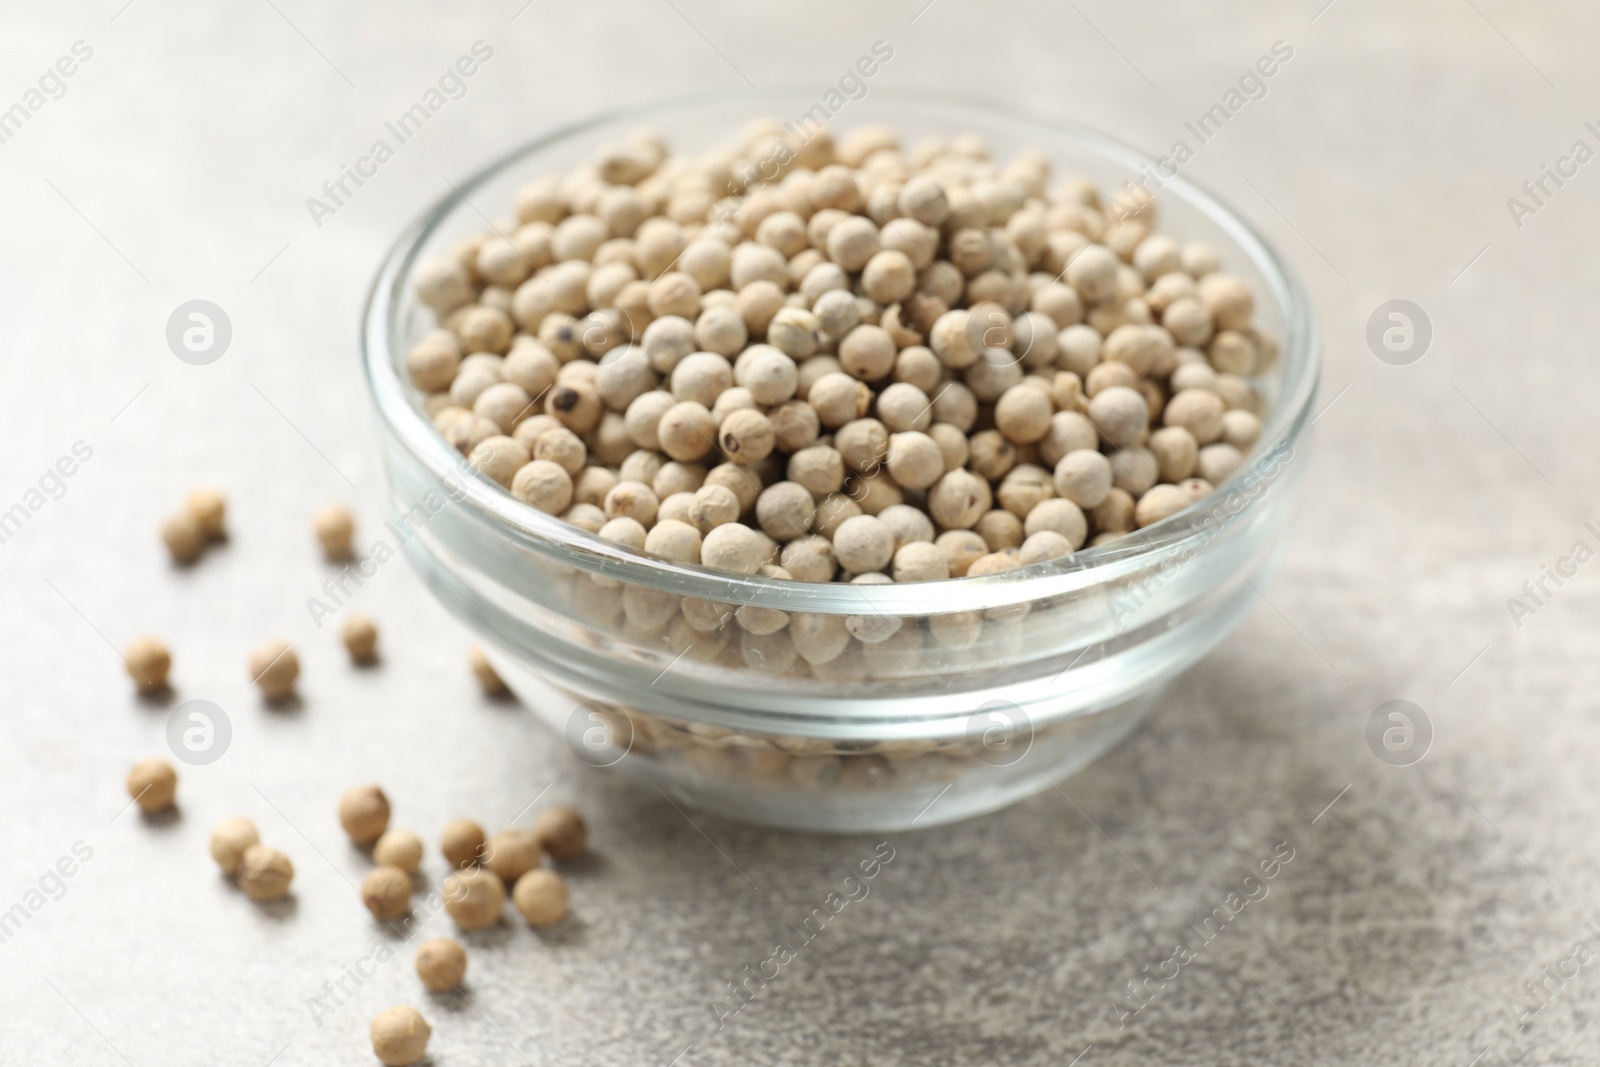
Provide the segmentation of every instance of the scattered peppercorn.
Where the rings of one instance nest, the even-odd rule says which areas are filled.
[[[456,941],[440,937],[430,939],[419,946],[415,959],[416,971],[425,987],[434,992],[441,992],[456,989],[464,979],[467,966],[467,955],[464,948]]]
[[[540,927],[551,925],[563,918],[568,910],[569,892],[564,880],[554,871],[540,868],[527,871],[516,882],[512,895],[515,906],[531,926]]]
[[[441,833],[441,850],[450,866],[455,869],[464,869],[478,862],[486,846],[486,837],[483,828],[474,821],[461,819],[448,822]]]
[[[237,884],[251,899],[260,902],[276,900],[286,895],[294,875],[294,867],[288,856],[276,849],[259,844],[252,844],[243,850],[236,873]]]
[[[209,850],[212,857],[224,873],[231,877],[237,875],[245,850],[259,843],[259,835],[256,827],[249,819],[237,816],[226,819],[215,827],[210,837]]]
[[[388,829],[380,836],[374,845],[372,854],[374,863],[396,867],[409,874],[418,871],[423,857],[424,847],[421,838],[412,831],[403,829]]]
[[[338,504],[330,504],[319,509],[313,516],[313,528],[320,543],[325,556],[330,561],[341,561],[351,557],[354,529],[354,519],[348,510]]]
[[[375,844],[388,828],[390,813],[390,804],[383,790],[377,784],[351,787],[341,796],[338,809],[340,823],[354,844],[361,846],[369,846]]]
[[[352,660],[356,665],[368,665],[376,661],[378,633],[375,623],[370,617],[362,614],[356,614],[349,617],[342,628],[342,638]]]
[[[299,671],[298,658],[290,645],[280,640],[272,639],[259,644],[250,654],[249,667],[251,678],[268,701],[276,702],[284,700],[293,694]]]
[[[441,886],[446,909],[458,926],[464,930],[481,929],[499,921],[505,899],[504,884],[500,878],[480,867],[470,867],[448,875]]]
[[[173,806],[178,781],[176,772],[170,764],[163,760],[153,758],[138,761],[127,775],[126,785],[130,796],[144,813],[155,813],[163,811]]]
[[[398,866],[384,864],[375,867],[364,877],[360,890],[362,901],[375,918],[384,921],[396,919],[409,910],[412,887],[409,874]]]
[[[143,636],[137,638],[128,645],[123,655],[128,674],[132,677],[139,692],[147,695],[159,693],[166,689],[172,661],[171,655],[164,643],[155,637]]]
[[[386,1067],[406,1067],[424,1058],[432,1029],[418,1011],[406,1005],[383,1009],[373,1020],[370,1027],[370,1035],[374,1053]]]
[[[534,831],[544,850],[555,860],[570,859],[582,854],[587,849],[587,826],[581,815],[575,810],[566,806],[557,806],[544,810],[536,819]]]

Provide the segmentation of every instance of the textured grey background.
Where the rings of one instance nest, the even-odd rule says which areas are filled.
[[[1520,1032],[1506,1002],[1566,955],[1595,914],[1597,566],[1583,569],[1518,630],[1504,603],[1600,518],[1594,411],[1599,162],[1589,164],[1519,231],[1504,202],[1597,119],[1593,5],[1502,0],[1280,0],[1175,7],[1136,2],[738,5],[678,0],[610,5],[503,0],[481,5],[139,0],[8,4],[0,44],[0,104],[7,105],[77,39],[95,50],[68,88],[0,149],[1,507],[81,438],[95,456],[0,552],[0,910],[81,839],[94,856],[0,951],[0,1062],[288,1065],[368,1062],[366,1020],[388,1003],[418,1003],[435,1024],[435,1064],[670,1063],[769,1063],[1426,1064],[1599,1063],[1600,963],[1587,966]],[[958,827],[892,835],[895,861],[721,1033],[708,1008],[877,843],[772,833],[678,813],[659,796],[581,767],[520,708],[479,700],[463,665],[468,639],[397,562],[360,594],[384,627],[384,665],[353,673],[331,632],[312,629],[302,603],[326,577],[305,527],[316,504],[350,500],[371,531],[382,515],[372,425],[355,359],[355,320],[367,279],[401,221],[511,140],[605,107],[702,87],[831,80],[879,37],[896,49],[876,85],[959,89],[1077,118],[1159,151],[1279,38],[1295,57],[1190,167],[1272,236],[1304,274],[1322,315],[1329,359],[1309,489],[1288,561],[1265,602],[1136,736],[1058,791]],[[503,824],[543,789],[589,813],[596,852],[573,872],[574,920],[545,937],[516,925],[471,937],[470,1000],[421,994],[404,949],[319,1028],[306,1000],[383,940],[349,886],[363,868],[332,817],[338,790],[367,779],[388,785],[399,822],[429,836],[458,813]],[[215,699],[232,715],[234,748],[216,765],[184,771],[181,817],[152,823],[121,809],[126,764],[163,748],[164,708],[135,701],[112,647],[145,630],[170,639],[179,696]],[[303,203],[478,38],[496,49],[483,73],[335,217],[314,228]],[[1283,840],[1297,851],[1282,875],[1120,1032],[1108,1004]],[[296,859],[294,903],[257,909],[217,877],[204,850],[210,824],[242,811]],[[174,573],[154,535],[159,520],[199,481],[227,487],[234,539],[194,570]],[[1421,303],[1437,331],[1432,352],[1410,368],[1380,364],[1362,340],[1371,309],[1396,296]],[[195,296],[217,301],[233,319],[233,349],[209,368],[181,365],[162,342],[171,309]],[[1424,707],[1437,736],[1425,760],[1403,770],[1379,763],[1362,738],[1371,709],[1398,696]],[[304,661],[303,707],[265,711],[245,682],[246,649],[268,633],[296,641]]]

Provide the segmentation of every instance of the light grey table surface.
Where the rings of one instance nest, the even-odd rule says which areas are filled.
[[[0,507],[10,507],[78,440],[94,454],[0,551],[0,908],[40,903],[0,946],[0,1061],[9,1064],[366,1064],[368,1019],[389,1003],[417,1003],[434,1023],[434,1064],[551,1064],[1421,1064],[1600,1063],[1600,959],[1557,982],[1597,910],[1597,572],[1585,565],[1518,627],[1506,602],[1581,539],[1597,547],[1596,361],[1600,162],[1583,167],[1517,227],[1505,201],[1593,131],[1598,11],[1575,2],[1311,0],[1173,6],[1141,2],[719,5],[693,0],[606,5],[500,0],[484,5],[99,0],[79,5],[11,3],[0,39],[0,106],[10,106],[79,40],[93,55],[1,148]],[[1055,791],[960,826],[889,835],[894,862],[752,1005],[719,1031],[710,1006],[883,837],[830,838],[770,832],[677,812],[656,794],[582,767],[521,708],[481,700],[463,666],[469,636],[397,565],[359,594],[383,627],[384,665],[358,674],[303,607],[326,575],[306,530],[314,506],[344,499],[371,530],[384,514],[372,419],[355,357],[355,320],[370,274],[402,221],[508,143],[596,110],[695,88],[831,81],[878,38],[896,49],[876,85],[976,93],[1085,121],[1159,152],[1279,39],[1295,56],[1189,167],[1275,239],[1314,292],[1327,346],[1324,398],[1299,525],[1269,599],[1117,750]],[[432,837],[456,814],[503,824],[543,789],[589,814],[595,854],[573,871],[574,919],[546,937],[517,924],[473,937],[468,999],[423,995],[403,947],[330,1016],[307,1001],[384,942],[350,887],[364,868],[332,816],[340,789],[370,779],[387,784],[399,822]],[[173,644],[178,697],[216,700],[236,731],[223,761],[183,771],[180,817],[150,822],[123,808],[126,765],[163,749],[166,709],[135,700],[113,647],[146,630]],[[334,216],[315,226],[304,203],[477,39],[495,51],[468,89]],[[1250,906],[1121,1029],[1110,1005],[1282,841],[1295,851],[1265,900]],[[220,880],[205,852],[210,825],[245,812],[297,862],[294,903],[258,909]],[[190,485],[227,488],[233,540],[191,571],[174,572],[154,534]],[[235,334],[227,356],[207,368],[180,364],[162,338],[169,313],[196,296],[226,308]],[[1381,364],[1363,339],[1369,313],[1393,297],[1420,303],[1435,329],[1431,351],[1410,367]],[[1400,769],[1375,759],[1363,734],[1373,708],[1398,697],[1424,708],[1435,737],[1425,760]],[[245,651],[271,633],[301,648],[303,707],[266,712],[245,679]],[[46,873],[77,844],[93,855],[57,886]],[[1533,980],[1551,989],[1537,1012],[1509,1007]]]

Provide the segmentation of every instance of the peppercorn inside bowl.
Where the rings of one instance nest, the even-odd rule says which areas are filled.
[[[465,180],[405,232],[380,269],[364,317],[363,342],[395,517],[386,532],[444,604],[480,636],[500,677],[586,764],[649,781],[675,801],[759,824],[839,832],[929,826],[996,809],[1069,775],[1112,747],[1248,611],[1279,560],[1297,490],[1319,359],[1312,314],[1301,288],[1267,244],[1216,199],[1116,142],[1077,127],[962,101],[874,92],[823,123],[827,106],[800,90],[693,99],[602,117],[535,140]]]

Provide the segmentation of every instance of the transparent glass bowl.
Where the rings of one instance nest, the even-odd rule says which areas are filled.
[[[514,190],[530,178],[585,163],[599,146],[645,124],[662,133],[677,152],[728,143],[752,117],[798,117],[815,104],[815,94],[796,90],[691,99],[606,116],[541,137],[474,174],[406,230],[381,267],[364,313],[363,356],[377,409],[397,531],[406,553],[442,602],[478,633],[506,683],[589,764],[644,777],[677,801],[748,822],[825,831],[882,830],[938,824],[999,808],[1081,769],[1127,734],[1159,699],[1164,686],[1219,642],[1249,608],[1279,558],[1303,466],[1303,438],[1316,386],[1319,357],[1312,312],[1299,284],[1268,245],[1229,209],[1179,177],[1159,194],[1161,230],[1183,239],[1209,240],[1257,293],[1257,323],[1282,339],[1283,359],[1255,384],[1269,405],[1262,439],[1238,473],[1197,506],[1112,543],[998,575],[910,585],[817,584],[737,576],[650,558],[535,511],[472,472],[432,428],[403,372],[404,352],[433,319],[411,294],[414,268],[504,213]],[[1082,128],[963,101],[876,91],[845,106],[833,129],[887,122],[907,140],[978,130],[1000,160],[1027,145],[1047,153],[1056,179],[1085,175],[1110,192],[1155,165],[1129,148]],[[789,626],[761,636],[742,625],[760,608],[787,613]],[[813,661],[799,654],[792,629]]]

